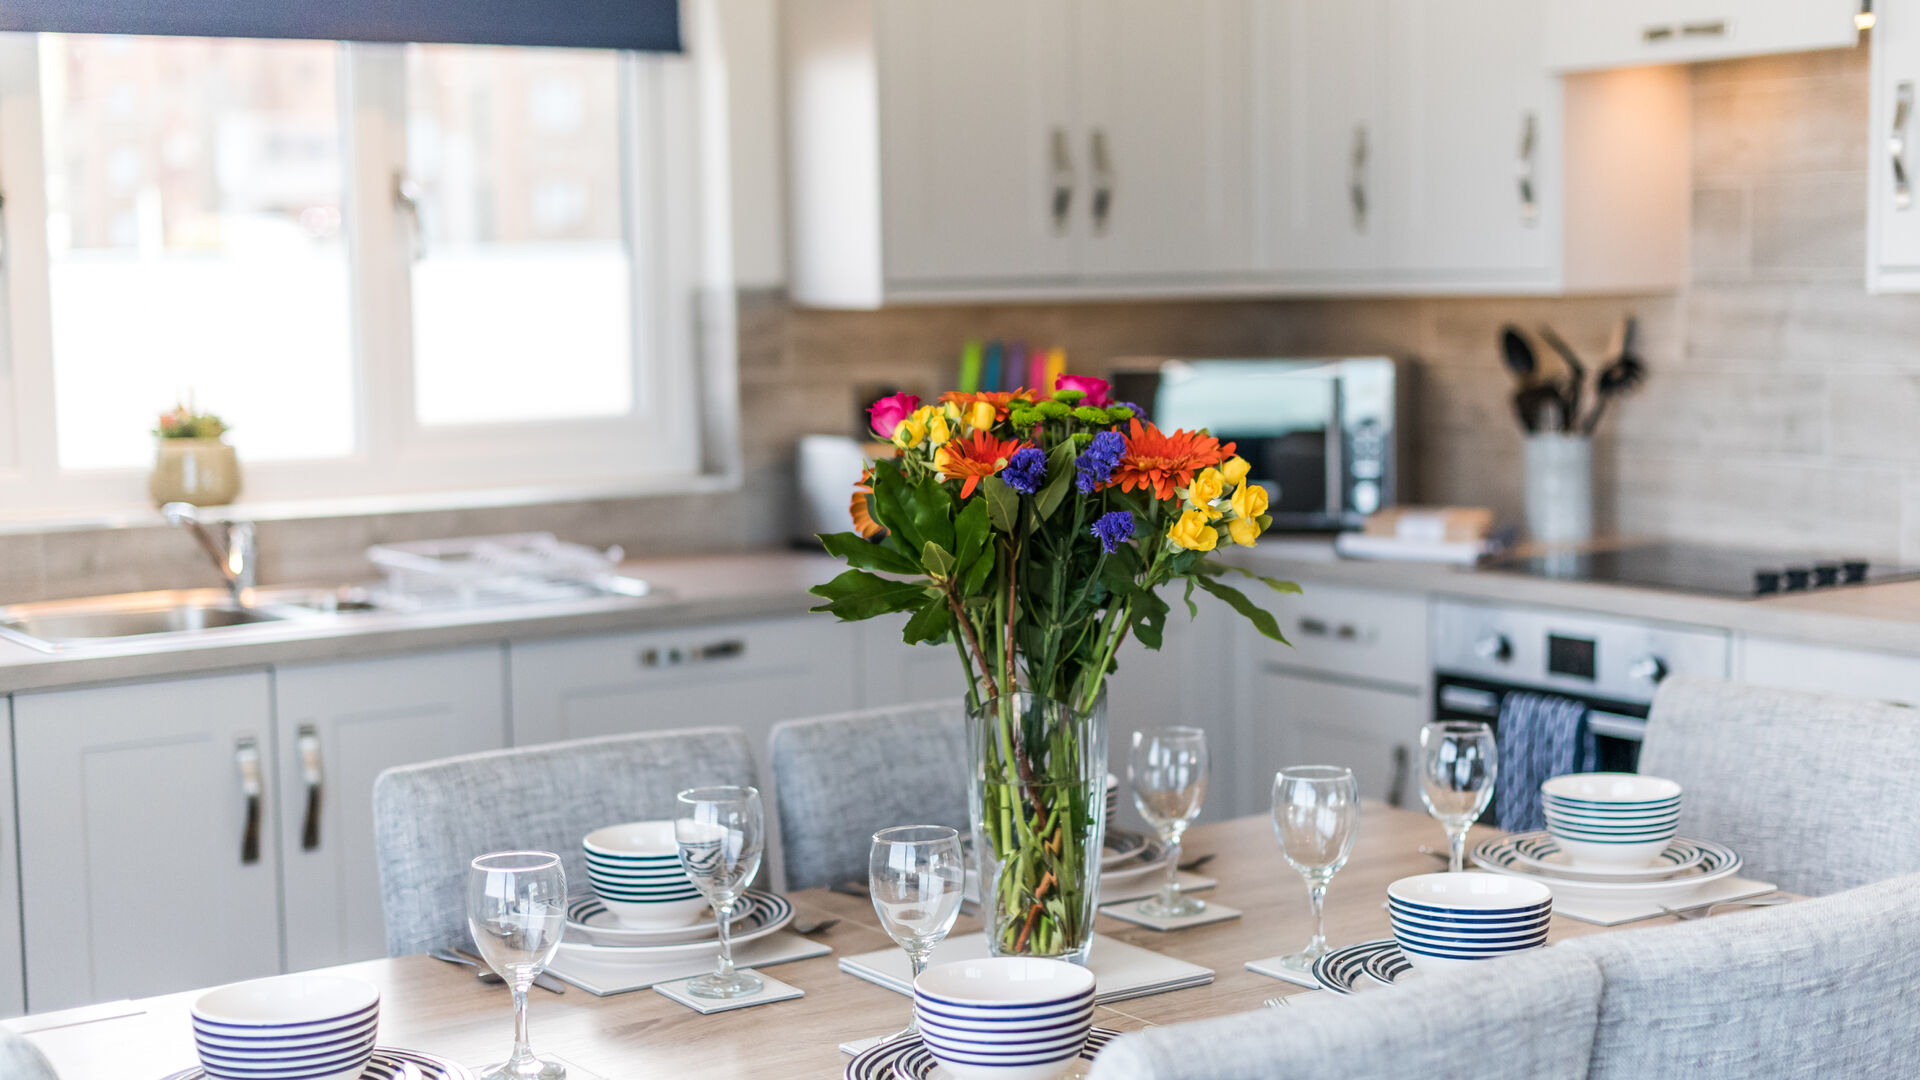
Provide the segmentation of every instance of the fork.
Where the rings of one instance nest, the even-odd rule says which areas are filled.
[[[790,927],[793,932],[803,935],[809,935],[829,929],[842,921],[837,917],[825,917],[806,924],[797,924]]]
[[[1710,903],[1676,909],[1661,905],[1661,911],[1683,921],[1690,921],[1709,917],[1715,909],[1723,907],[1758,907],[1775,906],[1790,902],[1791,898],[1783,894],[1775,893],[1744,899]]]

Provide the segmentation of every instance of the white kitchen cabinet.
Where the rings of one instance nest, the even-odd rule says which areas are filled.
[[[272,807],[278,781],[271,768],[272,700],[268,673],[257,672],[14,696],[23,927],[27,943],[27,1004],[34,1012],[77,1006],[109,998],[140,997],[272,974],[282,969],[279,903],[279,840]]]
[[[20,931],[17,832],[15,818],[13,747],[10,700],[0,695],[0,1020],[25,1013],[25,975]]]
[[[1870,289],[1877,292],[1920,292],[1920,206],[1915,203],[1915,169],[1920,167],[1920,147],[1913,141],[1920,136],[1920,122],[1914,115],[1920,88],[1920,0],[1881,0],[1876,6],[1877,20],[1871,36],[1871,81],[1867,281]]]
[[[384,956],[386,950],[371,801],[374,780],[386,768],[504,747],[507,735],[503,648],[489,646],[457,651],[284,667],[275,670],[276,748],[287,968],[301,970]]]
[[[1267,663],[1251,674],[1249,760],[1270,788],[1273,773],[1288,766],[1313,764],[1345,766],[1353,771],[1362,796],[1401,806],[1419,806],[1419,794],[1414,770],[1420,729],[1428,718],[1426,699],[1402,691],[1304,675]]]
[[[872,0],[797,0],[786,8],[792,296],[803,305],[873,308],[887,302],[1086,293],[1094,289],[1187,291],[1250,268],[1249,65],[1246,42],[1249,0],[1200,0],[1174,5],[1151,0],[989,0],[966,4],[906,4]]]
[[[1810,692],[1846,695],[1920,707],[1920,658],[1747,636],[1738,642],[1735,679],[1744,683]]]
[[[1772,53],[1852,47],[1859,41],[1854,17],[1862,8],[1862,0],[1545,0],[1548,31],[1545,57],[1550,70],[1566,72],[1660,64],[1680,64]]]
[[[1244,718],[1239,709],[1239,687],[1233,676],[1234,643],[1239,635],[1255,633],[1238,614],[1208,595],[1195,593],[1199,616],[1190,620],[1177,584],[1162,593],[1173,609],[1166,620],[1161,650],[1149,650],[1130,636],[1117,653],[1117,670],[1108,677],[1107,694],[1110,769],[1122,780],[1119,821],[1124,828],[1147,830],[1124,783],[1133,732],[1175,725],[1198,727],[1206,732],[1210,765],[1209,786],[1200,821],[1220,820],[1263,809],[1245,792],[1237,765],[1243,748]],[[1258,603],[1268,603],[1262,589],[1247,592]]]

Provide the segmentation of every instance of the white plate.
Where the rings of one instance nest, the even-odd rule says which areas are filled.
[[[1675,837],[1653,867],[1626,867],[1587,863],[1575,863],[1547,831],[1514,834],[1508,838],[1514,842],[1514,858],[1517,863],[1530,869],[1568,879],[1604,881],[1651,881],[1662,880],[1692,869],[1705,860],[1707,851],[1692,841]]]
[[[1164,873],[1171,850],[1167,844],[1157,836],[1148,836],[1145,847],[1134,860],[1102,868],[1102,881],[1109,882],[1128,880],[1150,872]]]
[[[695,922],[686,926],[644,929],[629,927],[619,922],[596,896],[586,895],[573,898],[567,908],[567,930],[569,938],[584,943],[614,946],[647,946],[699,941],[717,941],[717,925],[711,907]],[[758,901],[755,890],[749,890],[735,908],[733,923],[735,927],[752,912]]]
[[[1590,899],[1659,903],[1686,896],[1704,885],[1725,879],[1737,873],[1741,866],[1741,856],[1726,846],[1699,840],[1687,841],[1704,849],[1705,857],[1693,868],[1670,877],[1649,881],[1597,881],[1564,877],[1558,873],[1535,870],[1518,861],[1515,844],[1517,838],[1509,836],[1483,841],[1472,850],[1472,862],[1486,870],[1532,879],[1547,885],[1557,897],[1578,897]]]
[[[459,1064],[437,1056],[416,1051],[390,1047],[376,1047],[360,1080],[396,1080],[403,1076],[403,1064],[413,1064],[422,1080],[473,1080],[474,1074]],[[207,1075],[200,1065],[168,1075],[164,1080],[207,1080]]]
[[[1141,833],[1108,827],[1105,836],[1105,844],[1101,856],[1102,869],[1113,867],[1139,857],[1148,847],[1153,838]]]
[[[655,964],[665,960],[710,953],[718,947],[717,938],[681,943],[634,945],[603,945],[562,941],[558,948],[559,954],[575,956],[605,964]],[[736,923],[729,940],[735,946],[770,935],[785,927],[793,919],[793,907],[787,899],[777,894],[750,889],[746,895],[756,901],[748,917]]]

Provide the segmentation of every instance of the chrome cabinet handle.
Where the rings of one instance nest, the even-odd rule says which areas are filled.
[[[1050,144],[1052,188],[1049,208],[1055,233],[1063,233],[1068,225],[1073,195],[1077,182],[1071,159],[1067,135],[1064,129],[1056,127],[1051,130]]]
[[[1392,776],[1386,796],[1387,803],[1395,808],[1405,806],[1406,789],[1410,773],[1410,752],[1404,744],[1398,744],[1393,747],[1391,758],[1392,768]]]
[[[1728,35],[1730,28],[1729,23],[1723,19],[1693,23],[1681,24],[1680,33],[1682,37],[1724,37]]]
[[[311,723],[303,723],[298,727],[297,742],[307,799],[302,831],[301,849],[308,851],[319,850],[321,843],[320,821],[322,809],[324,776],[321,755],[321,745],[316,726]]]
[[[1910,208],[1913,200],[1910,179],[1906,163],[1907,131],[1914,101],[1914,85],[1912,81],[1902,81],[1897,84],[1895,112],[1888,141],[1888,149],[1893,177],[1893,201],[1895,209],[1903,211]]]
[[[1517,181],[1520,219],[1524,225],[1534,225],[1538,219],[1538,204],[1535,191],[1535,164],[1537,144],[1537,118],[1533,112],[1523,114],[1517,162]]]
[[[414,261],[420,260],[425,255],[425,240],[421,209],[423,193],[419,184],[403,173],[396,172],[393,178],[392,194],[395,208],[407,216],[410,227],[411,256]]]
[[[1332,625],[1317,617],[1303,615],[1297,623],[1300,633],[1305,636],[1330,637],[1341,641],[1367,643],[1371,642],[1378,636],[1374,630],[1351,623]]]
[[[1350,157],[1349,194],[1353,227],[1356,232],[1366,232],[1368,208],[1368,192],[1367,187],[1369,156],[1369,139],[1366,124],[1355,125]]]
[[[241,865],[251,865],[259,862],[263,787],[258,741],[254,737],[244,736],[237,740],[235,756],[241,779],[241,792],[246,801],[246,817],[241,846]]]
[[[1661,44],[1681,38],[1702,38],[1706,37],[1723,38],[1729,36],[1731,29],[1730,23],[1723,18],[1704,21],[1678,24],[1657,24],[1644,27],[1642,32],[1643,44]]]
[[[674,667],[687,663],[702,663],[742,658],[746,654],[747,646],[744,639],[733,638],[685,648],[674,646],[663,648],[650,646],[641,650],[637,657],[638,666],[648,668]]]
[[[1095,128],[1091,134],[1090,157],[1094,180],[1094,186],[1091,209],[1095,233],[1102,233],[1106,231],[1110,215],[1113,196],[1113,171],[1108,151],[1106,134],[1103,129]]]

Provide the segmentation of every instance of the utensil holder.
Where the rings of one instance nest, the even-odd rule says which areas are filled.
[[[1592,538],[1593,500],[1592,443],[1588,437],[1563,433],[1544,433],[1527,437],[1524,452],[1526,521],[1532,541],[1547,544],[1584,543]]]

